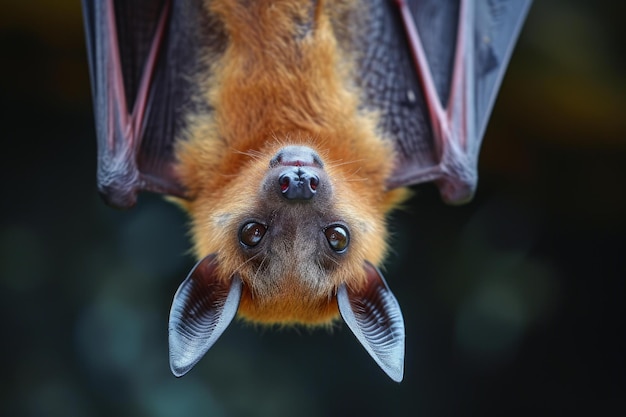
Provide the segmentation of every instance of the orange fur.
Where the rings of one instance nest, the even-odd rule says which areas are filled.
[[[212,64],[211,74],[198,79],[199,94],[214,110],[212,114],[190,116],[188,132],[177,148],[178,174],[193,198],[183,204],[190,214],[195,253],[199,258],[215,252],[219,263],[217,279],[228,280],[235,272],[241,276],[245,286],[238,314],[247,319],[263,323],[294,323],[317,324],[327,323],[338,315],[334,294],[341,282],[357,288],[364,282],[363,261],[380,264],[386,253],[385,215],[404,197],[404,190],[386,191],[385,182],[392,168],[393,152],[391,144],[376,133],[377,115],[359,110],[359,97],[353,81],[351,52],[341,48],[334,35],[342,28],[333,27],[332,15],[338,8],[318,2],[295,0],[250,1],[212,0],[205,8],[223,23],[228,39],[226,51]],[[273,155],[285,145],[307,145],[317,152],[325,163],[325,170],[332,182],[333,200],[329,213],[350,226],[351,244],[345,255],[323,267],[320,253],[308,236],[289,231],[288,239],[278,236],[272,255],[252,259],[243,252],[237,239],[242,220],[258,215],[259,203],[264,197],[258,190]],[[284,215],[293,220],[298,218],[298,212],[291,209]],[[343,8],[355,7],[349,2],[343,2]]]

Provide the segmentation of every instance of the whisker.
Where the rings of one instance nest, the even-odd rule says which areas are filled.
[[[338,266],[341,264],[338,261],[327,254],[326,253],[322,253],[325,258],[331,261],[337,265]]]
[[[254,279],[256,282],[256,279],[263,265],[268,258],[268,257],[266,254],[263,259],[259,265],[256,271],[255,270]]]
[[[358,159],[347,161],[340,161],[342,160],[334,161],[330,161],[328,162],[328,166],[333,168],[346,165],[352,164],[365,161],[365,159],[361,158],[363,159]]]
[[[234,153],[243,155],[248,156],[255,160],[261,160],[263,156],[263,153],[257,150],[252,150],[244,151],[233,149],[232,150],[233,154]]]
[[[238,272],[249,262],[253,260],[262,254],[263,253],[259,252],[246,260],[239,265],[234,269],[234,273]]]

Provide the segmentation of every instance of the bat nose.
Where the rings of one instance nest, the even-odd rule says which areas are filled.
[[[290,200],[309,200],[315,195],[320,181],[318,175],[305,167],[294,167],[282,171],[278,178],[278,183],[283,196]]]

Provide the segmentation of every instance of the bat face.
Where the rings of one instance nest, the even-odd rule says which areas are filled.
[[[242,317],[259,322],[319,324],[326,323],[338,316],[335,295],[340,284],[345,284],[358,288],[363,285],[365,277],[364,265],[366,261],[384,256],[385,242],[384,213],[361,208],[375,206],[375,201],[370,201],[370,195],[358,192],[363,185],[346,175],[340,164],[327,163],[311,146],[289,145],[271,148],[247,159],[241,173],[219,191],[200,195],[189,208],[194,224],[194,239],[203,254],[215,253],[218,263],[218,275],[227,283],[234,274],[238,275],[244,284],[239,313]]]
[[[242,313],[264,317],[263,310],[271,310],[293,298],[308,300],[318,309],[332,299],[336,283],[333,278],[333,272],[341,265],[349,248],[350,233],[341,213],[337,212],[332,203],[334,196],[332,183],[319,156],[311,148],[290,146],[281,149],[270,161],[265,174],[260,182],[255,202],[238,218],[236,232],[239,242],[243,266],[238,271],[250,291],[251,298],[259,301],[244,304]],[[287,321],[303,319],[283,308],[287,314],[282,318]]]

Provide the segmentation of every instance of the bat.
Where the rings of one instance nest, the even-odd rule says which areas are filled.
[[[405,332],[401,308],[379,269],[388,248],[386,216],[406,198],[408,186],[434,180],[445,202],[458,205],[471,199],[476,188],[478,151],[499,86],[531,0],[209,0],[147,1],[82,0],[98,143],[98,190],[108,204],[120,208],[133,207],[140,191],[161,193],[178,203],[189,214],[194,252],[198,261],[174,295],[168,326],[170,366],[174,375],[183,376],[197,363],[237,316],[254,323],[326,326],[341,318],[364,348],[391,379],[401,382],[404,372]]]

